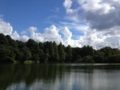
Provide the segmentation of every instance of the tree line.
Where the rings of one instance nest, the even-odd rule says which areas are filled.
[[[70,45],[66,46],[65,47],[62,43],[56,44],[56,42],[47,42],[49,41],[43,42],[37,42],[32,39],[30,39],[26,42],[23,42],[18,40],[14,40],[8,35],[0,34],[0,63],[11,63],[15,61],[22,63],[27,60],[31,60],[35,62],[45,63],[49,62],[47,63],[120,63],[120,50],[116,48],[106,47],[102,48],[98,50],[93,49],[93,47],[88,45],[86,46],[81,47],[83,48],[77,47],[71,47]]]

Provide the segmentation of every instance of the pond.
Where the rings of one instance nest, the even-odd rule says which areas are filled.
[[[120,64],[8,64],[6,65],[0,65],[0,90],[120,90]]]

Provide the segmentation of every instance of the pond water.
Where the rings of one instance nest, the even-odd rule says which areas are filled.
[[[11,64],[13,65],[0,65],[0,90],[120,90],[120,64],[30,64],[26,65],[22,64],[15,64],[17,65]]]

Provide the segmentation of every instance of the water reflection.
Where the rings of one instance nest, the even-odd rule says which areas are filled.
[[[19,65],[0,65],[0,90],[114,90],[119,90],[120,86],[119,84],[120,78],[119,79],[120,71],[120,65],[108,64],[103,65],[97,64],[57,64],[35,64],[23,65],[17,64]]]

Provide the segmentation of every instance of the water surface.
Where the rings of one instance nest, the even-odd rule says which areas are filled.
[[[11,64],[13,65],[0,65],[0,90],[120,90],[120,64],[30,64],[26,65],[22,64],[15,64],[17,65]]]

